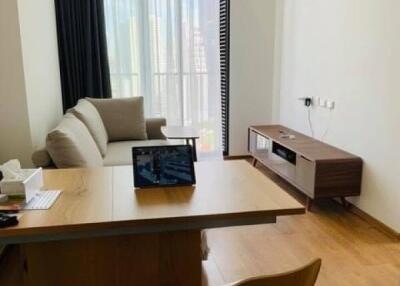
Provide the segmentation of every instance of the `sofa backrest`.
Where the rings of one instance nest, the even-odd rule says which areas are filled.
[[[101,117],[95,106],[89,101],[84,99],[80,99],[75,107],[68,110],[68,112],[76,116],[79,120],[83,122],[92,136],[97,145],[98,148],[103,157],[106,155],[107,149],[108,139],[108,135],[104,125]]]

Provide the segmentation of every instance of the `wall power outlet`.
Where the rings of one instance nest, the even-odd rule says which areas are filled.
[[[335,102],[330,100],[327,100],[326,103],[326,107],[331,110],[333,110],[335,107]]]
[[[323,98],[319,98],[318,102],[318,106],[325,108],[327,104],[327,101],[324,99]]]
[[[329,100],[319,97],[313,97],[313,104],[318,107],[325,108],[332,110],[335,108],[335,101]]]

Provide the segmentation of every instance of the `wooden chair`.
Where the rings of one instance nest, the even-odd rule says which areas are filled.
[[[321,259],[317,259],[309,264],[296,270],[276,275],[267,276],[263,276],[246,279],[226,286],[311,286],[315,285],[319,272],[321,265]]]

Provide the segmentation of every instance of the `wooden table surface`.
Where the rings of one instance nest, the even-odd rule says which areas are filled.
[[[200,137],[199,130],[195,128],[186,126],[163,126],[161,129],[162,132],[167,138],[172,139],[197,139]]]
[[[221,161],[219,162],[201,162],[196,164],[197,185],[193,187],[165,188],[136,190],[133,186],[133,171],[131,166],[84,169],[48,170],[44,172],[45,188],[50,189],[62,189],[63,193],[50,210],[36,211],[24,211],[18,226],[0,230],[0,242],[29,242],[60,238],[93,236],[113,234],[140,233],[208,228],[269,222],[277,216],[305,213],[304,207],[258,171],[245,161]]]

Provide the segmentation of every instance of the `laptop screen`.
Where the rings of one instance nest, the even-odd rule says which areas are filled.
[[[160,186],[189,186],[195,184],[195,179],[192,149],[190,145],[165,145],[167,146],[147,147],[133,147],[132,150],[134,174],[134,184],[136,188]]]

